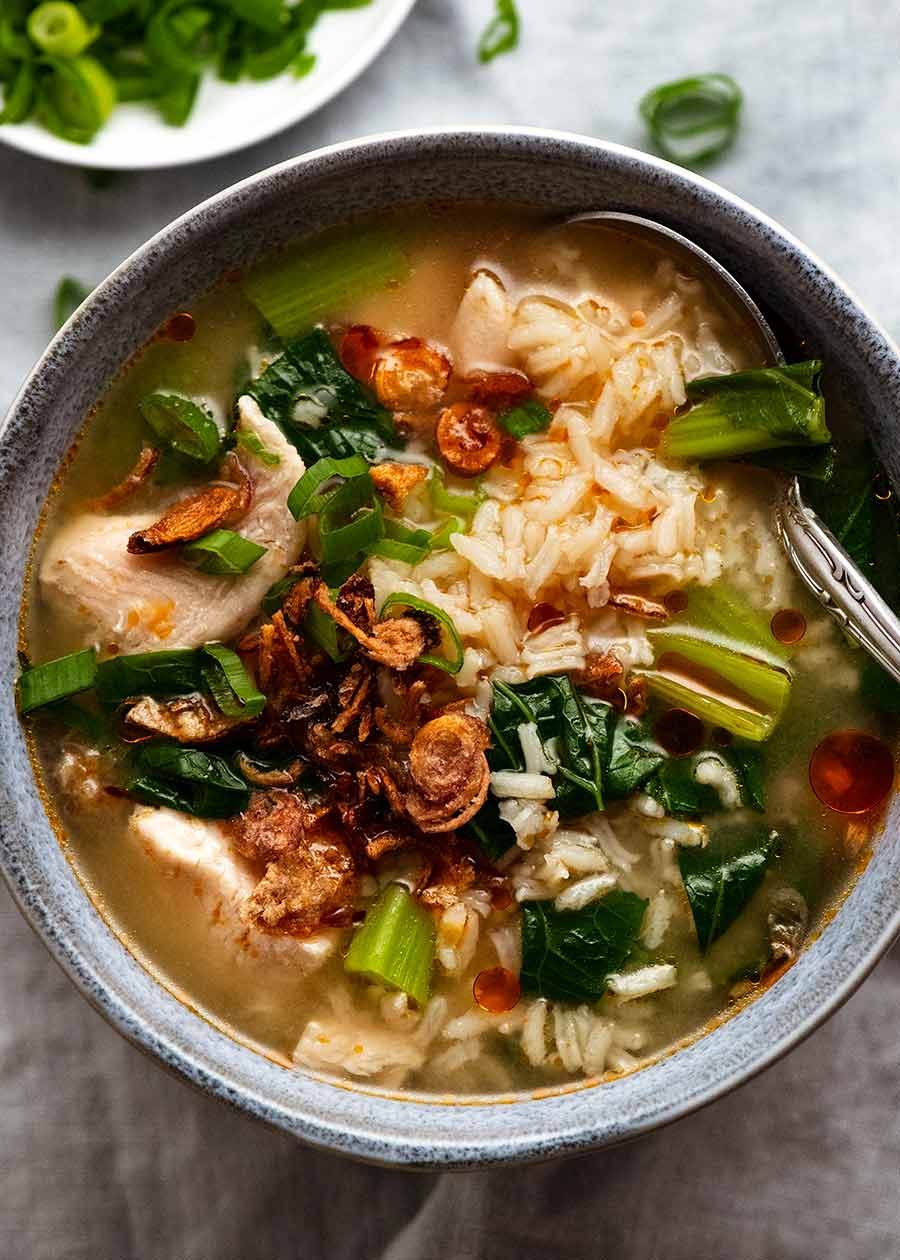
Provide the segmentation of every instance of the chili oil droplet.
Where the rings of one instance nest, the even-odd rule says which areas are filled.
[[[163,334],[167,339],[177,342],[189,342],[194,336],[196,328],[194,317],[188,312],[178,312],[167,320],[163,328]]]
[[[686,592],[682,590],[673,590],[664,597],[663,602],[670,615],[676,615],[682,612],[687,608],[689,600]]]
[[[864,731],[851,729],[831,733],[820,742],[810,758],[809,773],[810,785],[817,798],[828,808],[841,814],[861,814],[873,809],[885,800],[892,788],[895,770],[892,752],[884,741]]]
[[[482,1009],[493,1014],[500,1014],[510,1011],[518,1004],[521,994],[519,978],[512,971],[502,966],[497,966],[482,971],[477,975],[473,984],[473,995],[476,1003]]]
[[[703,743],[704,733],[703,723],[697,716],[682,708],[673,708],[664,713],[657,721],[654,728],[654,734],[657,741],[666,752],[675,757],[691,755],[699,750]]]
[[[806,633],[807,625],[805,616],[799,610],[787,608],[779,610],[772,618],[770,626],[773,637],[782,644],[791,645],[800,642]]]
[[[566,621],[566,614],[552,604],[546,602],[542,602],[535,605],[530,611],[527,622],[528,631],[532,633],[539,633],[553,626],[559,625]]]

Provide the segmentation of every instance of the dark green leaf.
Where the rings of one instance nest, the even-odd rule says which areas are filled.
[[[604,775],[604,794],[608,800],[621,799],[631,795],[644,786],[665,760],[665,755],[649,734],[643,724],[636,720],[617,716],[610,706],[612,718],[612,732]]]
[[[221,437],[218,427],[210,414],[191,400],[173,393],[156,392],[141,399],[139,403],[141,414],[156,436],[180,457],[202,464],[209,464],[218,456],[221,446]]]
[[[518,440],[527,435],[545,431],[551,425],[552,415],[545,405],[537,400],[529,400],[510,409],[498,416],[498,422],[510,435]]]
[[[779,833],[760,823],[724,826],[714,830],[707,846],[683,847],[679,849],[679,867],[692,912],[700,946],[703,953],[734,922],[758,888],[779,842]]]
[[[706,815],[721,812],[725,807],[715,785],[698,782],[696,776],[697,768],[701,761],[717,760],[727,773],[732,773],[735,777],[740,795],[740,807],[753,809],[760,812],[764,809],[764,793],[759,752],[748,747],[738,746],[732,749],[707,750],[690,757],[666,758],[645,785],[645,790],[664,807],[666,814],[679,819],[697,819]]]
[[[57,331],[64,325],[75,311],[89,295],[91,290],[79,281],[70,276],[65,276],[60,281],[54,295],[53,304],[53,313],[54,327]]]
[[[157,696],[188,694],[201,689],[203,682],[201,668],[202,659],[200,653],[191,648],[118,656],[102,662],[97,666],[96,689],[98,699],[105,704],[118,705],[131,698],[148,695]]]
[[[250,798],[250,791],[244,779],[238,776],[223,757],[201,751],[170,744],[148,744],[140,748],[134,757],[132,774],[127,783],[127,790],[136,798],[146,803],[161,805],[199,817],[212,818],[230,818],[246,809]]]
[[[500,816],[498,799],[489,794],[485,803],[465,829],[491,861],[498,861],[516,842],[516,834],[511,825]]]
[[[562,1001],[579,1002],[599,1000],[606,993],[608,976],[619,971],[627,962],[637,942],[647,902],[633,893],[614,890],[601,899],[577,911],[557,911],[551,902],[527,902],[522,905],[522,960],[521,983],[524,992]]]

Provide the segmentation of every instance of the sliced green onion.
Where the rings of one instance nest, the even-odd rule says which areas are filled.
[[[133,771],[126,788],[137,799],[150,804],[161,805],[199,817],[214,818],[229,818],[243,812],[249,804],[250,790],[245,780],[237,775],[222,757],[196,749],[167,744],[148,744],[140,748],[134,758]]]
[[[291,69],[294,76],[299,79],[307,76],[313,71],[317,63],[317,58],[315,54],[304,52],[300,52],[291,63]]]
[[[172,78],[165,90],[156,96],[156,104],[165,122],[171,126],[184,126],[193,111],[200,83],[200,74],[178,75]]]
[[[329,458],[320,459],[308,469],[296,484],[288,497],[287,506],[296,520],[319,513],[330,496],[319,492],[320,487],[334,478],[350,479],[355,477],[368,476],[368,463],[360,456],[352,456],[343,459]]]
[[[768,738],[782,716],[790,697],[791,677],[785,670],[767,662],[732,650],[700,632],[660,629],[647,632],[657,654],[656,670],[643,673],[649,686],[656,694],[741,737],[757,742]]]
[[[462,667],[464,659],[462,643],[458,632],[452,620],[445,611],[418,597],[404,592],[395,592],[386,599],[379,613],[382,620],[389,609],[397,607],[407,607],[427,614],[435,618],[444,629],[452,647],[452,653],[446,657],[424,654],[418,658],[422,663],[429,664],[451,674],[457,674]]]
[[[430,544],[430,552],[450,549],[450,540],[453,534],[466,532],[466,522],[460,518],[451,516],[444,522],[442,526],[431,535]]]
[[[520,21],[516,6],[515,0],[495,0],[495,13],[482,35],[478,45],[478,59],[483,64],[489,62],[498,55],[511,51],[517,47],[520,34]]]
[[[18,680],[18,711],[24,715],[39,707],[52,703],[89,689],[95,685],[97,674],[96,658],[93,649],[85,649],[24,670]]]
[[[266,697],[258,690],[237,653],[221,644],[207,644],[201,650],[203,656],[209,658],[200,665],[204,679],[218,706],[226,716],[254,718],[262,712],[266,704]]]
[[[281,337],[292,337],[313,327],[317,321],[346,306],[349,302],[405,280],[410,272],[409,262],[395,235],[384,231],[359,233],[352,238],[304,245],[282,254],[252,270],[244,284],[245,293]]]
[[[151,16],[146,28],[145,37],[146,48],[152,59],[169,70],[183,76],[193,76],[202,69],[210,54],[206,38],[212,18],[211,10],[199,6],[183,4],[183,0],[168,0]]]
[[[283,38],[268,48],[258,52],[249,52],[244,59],[244,70],[251,79],[266,80],[281,74],[291,66],[297,57],[304,53],[308,30],[301,25],[285,34]]]
[[[67,58],[76,57],[96,38],[100,28],[89,26],[76,5],[62,0],[49,0],[40,4],[29,14],[26,26],[29,37],[40,50],[52,56]]]
[[[347,638],[330,616],[315,603],[311,603],[307,610],[303,624],[303,632],[335,662],[343,661],[349,655],[350,647],[345,643]],[[338,588],[333,586],[330,590],[332,599],[336,597]]]
[[[269,616],[278,611],[282,606],[289,593],[301,579],[301,575],[290,573],[275,582],[268,590],[262,600],[261,605],[262,611]]]
[[[270,34],[276,34],[283,30],[285,10],[284,0],[224,0],[224,6],[238,18]]]
[[[40,80],[36,112],[39,119],[48,130],[73,143],[88,144],[109,116],[117,100],[117,91],[115,81],[98,61],[88,56],[80,56],[70,60],[58,58],[47,59],[52,74]]]
[[[354,974],[360,974],[406,993],[421,1007],[428,1002],[435,951],[435,930],[432,915],[417,903],[408,891],[400,884],[392,884],[385,888],[368,910],[364,922],[355,932],[345,959],[345,970]]]
[[[418,563],[430,552],[432,545],[432,536],[427,530],[410,528],[393,519],[384,519],[384,537],[376,541],[367,548],[367,554],[414,565]]]
[[[11,84],[6,86],[3,109],[0,113],[0,124],[16,124],[25,121],[30,114],[35,98],[36,76],[33,61],[29,59],[19,64]]]
[[[186,558],[199,561],[197,568],[204,573],[217,576],[237,576],[246,573],[267,552],[267,548],[229,530],[217,529],[182,548],[182,555]]]
[[[97,666],[96,689],[98,699],[105,704],[116,705],[134,697],[188,694],[199,690],[202,684],[201,657],[194,649],[185,648],[120,656],[104,661]]]
[[[216,458],[221,448],[221,437],[217,426],[211,415],[192,401],[177,394],[155,393],[140,400],[139,407],[142,415],[157,437],[178,454],[198,463],[207,464]]]
[[[734,80],[725,74],[707,74],[680,79],[660,86],[647,93],[640,102],[640,111],[658,151],[671,161],[689,166],[702,164],[716,158],[731,146],[737,133],[742,105],[742,93]]]
[[[319,543],[323,565],[341,563],[362,552],[383,535],[384,521],[380,500],[375,495],[370,476],[366,474],[349,480],[329,497],[319,513]]]
[[[428,483],[429,493],[433,506],[439,511],[461,517],[469,522],[484,499],[484,493],[479,487],[474,494],[459,492],[451,492],[446,489],[443,472],[436,464],[432,469]]]
[[[274,467],[280,465],[282,459],[278,454],[267,449],[257,434],[249,430],[241,429],[237,432],[236,441],[237,445],[260,460],[265,466]]]
[[[89,295],[91,290],[76,279],[70,276],[64,276],[60,281],[55,292],[53,300],[53,318],[55,330],[59,330]]]
[[[533,399],[519,404],[499,415],[498,422],[510,435],[519,440],[525,436],[545,431],[552,423],[552,414],[544,404],[537,400]]]

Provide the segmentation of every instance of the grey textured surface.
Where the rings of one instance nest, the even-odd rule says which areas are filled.
[[[0,1208],[0,1255],[14,1257],[197,1257],[290,1254],[397,1257],[543,1255],[875,1257],[896,1255],[900,1079],[892,1001],[899,984],[896,956],[885,961],[860,994],[813,1040],[760,1080],[705,1113],[626,1149],[543,1170],[418,1179],[354,1167],[300,1150],[187,1092],[122,1044],[77,997],[10,906],[2,915],[2,1151],[4,1186]],[[869,3],[826,14],[809,4],[750,4],[729,19],[708,3],[683,6],[684,33],[669,32],[669,7],[653,0],[616,27],[590,3],[522,4],[529,39],[521,54],[482,72],[469,63],[483,5],[423,3],[411,23],[363,83],[310,123],[260,150],[191,172],[136,178],[102,195],[89,192],[78,177],[12,154],[0,155],[0,291],[4,298],[0,401],[5,402],[47,336],[46,296],[62,269],[97,277],[172,214],[250,170],[332,138],[413,122],[513,121],[562,126],[634,142],[633,101],[644,87],[675,72],[708,68],[732,69],[746,88],[753,109],[738,149],[714,174],[779,218],[835,265],[889,328],[900,328],[900,278],[892,274],[900,144],[883,128],[896,98],[892,53],[900,23]],[[430,95],[413,101],[408,84],[427,84]]]

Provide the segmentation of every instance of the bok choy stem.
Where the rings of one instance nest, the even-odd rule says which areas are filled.
[[[428,1001],[435,948],[435,931],[432,916],[416,902],[406,888],[399,884],[390,884],[367,911],[365,920],[352,939],[345,961],[345,969],[349,972],[364,975],[407,993],[421,1007]]]

